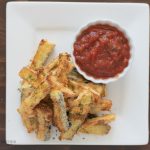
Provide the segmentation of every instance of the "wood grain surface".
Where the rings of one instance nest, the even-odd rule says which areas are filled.
[[[6,3],[10,1],[8,0],[0,0],[0,150],[18,150],[22,149],[23,150],[27,149],[30,150],[38,150],[42,149],[47,150],[70,150],[76,150],[74,149],[81,150],[85,149],[88,150],[130,150],[150,150],[150,141],[148,145],[140,146],[21,146],[7,145],[5,141],[5,103],[6,93],[5,95],[6,89],[6,47],[6,7]],[[103,0],[105,1],[97,0],[91,1],[92,2],[142,2],[150,4],[150,0],[114,0],[116,1],[110,0]],[[86,2],[89,0],[81,0],[82,2]],[[16,1],[21,1],[19,0],[13,0]],[[64,0],[60,0],[58,1],[62,1]],[[80,0],[75,0],[78,1],[79,2]],[[35,0],[31,0],[33,1]],[[52,0],[54,1],[56,0]]]

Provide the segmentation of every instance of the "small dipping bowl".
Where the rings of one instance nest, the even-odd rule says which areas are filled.
[[[101,83],[106,84],[117,80],[125,75],[129,69],[130,68],[133,57],[133,51],[131,45],[131,41],[129,37],[127,36],[126,32],[115,23],[113,23],[109,21],[97,21],[88,24],[80,29],[78,33],[76,34],[75,39],[73,42],[73,51],[71,55],[72,55],[73,61],[78,72],[86,78],[86,79],[91,81],[95,83]],[[88,67],[85,69],[83,65],[82,66],[77,63],[77,59],[75,55],[75,45],[77,41],[78,43],[78,38],[82,38],[82,34],[84,36],[90,27],[94,27],[92,26],[106,26],[114,28],[114,31],[116,28],[116,33],[123,36],[122,40],[124,37],[124,40],[129,47],[128,50],[129,48],[128,54],[129,58],[124,59],[122,63],[126,61],[127,66],[122,66],[122,67],[121,71],[112,76],[110,75],[109,77],[109,75],[105,77],[96,77],[90,73],[90,75],[88,71],[88,73],[84,70],[88,70]],[[88,53],[88,47],[84,46],[86,47],[84,50],[86,49],[86,53]],[[83,47],[84,45],[84,40],[83,42]],[[109,66],[106,66],[106,68],[108,67],[109,69]],[[106,70],[106,74],[107,72],[109,70]],[[80,50],[77,52],[80,53]],[[90,62],[87,64],[90,65]],[[92,67],[92,63],[91,66],[89,67]],[[112,57],[108,58],[111,59],[111,58]],[[98,70],[101,71],[101,70],[102,69]],[[99,37],[101,36],[100,34]],[[89,52],[90,54],[90,49]],[[106,30],[105,28],[104,30]],[[125,46],[124,44],[123,46]],[[82,48],[81,51],[82,52]],[[105,69],[104,67],[103,69]],[[97,71],[96,69],[95,71]],[[109,54],[109,51],[108,52]],[[111,54],[110,55],[111,57]],[[107,60],[107,57],[106,58]],[[83,60],[84,62],[84,59]]]

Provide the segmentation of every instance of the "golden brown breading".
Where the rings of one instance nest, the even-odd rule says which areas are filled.
[[[27,129],[27,130],[29,133],[35,130],[36,128],[36,120],[34,111],[33,111],[29,114],[27,114],[25,109],[20,106],[19,110],[18,108],[17,110],[21,116],[23,123]],[[21,89],[20,87],[21,95],[21,104],[22,104],[24,100],[28,97],[29,97],[29,96],[34,90],[34,88],[27,82],[23,80],[21,83]]]
[[[83,91],[85,92],[81,93],[79,97],[75,100],[74,101],[76,102],[74,102],[70,111],[69,119],[71,122],[71,127],[66,131],[61,133],[60,138],[59,136],[60,140],[61,140],[68,139],[66,140],[71,140],[76,133],[79,128],[82,124],[87,116],[90,110],[90,105],[92,101],[92,96],[90,92],[88,91]]]
[[[97,94],[98,92],[100,97],[105,97],[106,95],[106,85],[104,84],[97,84],[90,82],[84,85],[88,88],[89,88],[89,91],[90,89],[92,93],[93,89],[95,92],[96,90]],[[94,92],[93,91],[93,93],[94,93]]]
[[[103,99],[98,98],[100,99],[97,98],[96,102],[95,99],[91,105],[90,112],[92,114],[96,114],[102,111],[109,111],[111,109],[112,105],[112,101],[111,100]]]
[[[66,106],[62,92],[57,90],[54,90],[50,92],[50,96],[52,100],[53,104],[53,109],[54,113],[53,117],[55,125],[58,127],[59,131],[64,132],[68,129],[69,125],[68,119],[67,115]]]
[[[109,130],[110,132],[111,127],[107,124],[101,124],[91,125],[87,125],[85,122],[80,128],[78,131],[78,132],[90,134],[103,135],[108,134]]]
[[[33,112],[29,114],[25,112],[27,111],[26,110],[22,108],[21,110],[20,108],[18,109],[17,110],[21,116],[22,120],[22,121],[24,125],[27,129],[28,133],[30,133],[34,131],[35,131],[36,127],[36,115],[34,111],[31,111]]]
[[[85,104],[90,105],[91,104],[92,94],[93,93],[84,90],[84,91],[79,94],[77,98],[78,99],[73,100],[69,102],[69,106],[72,110],[73,107],[78,107],[82,105],[87,105]]]
[[[100,116],[90,119],[89,118],[86,122],[86,125],[90,125],[103,124],[107,124],[115,120],[115,115],[113,114],[108,114]]]
[[[24,67],[19,73],[19,75],[22,79],[26,81],[35,88],[37,88],[40,84],[42,81],[38,76],[38,73],[30,68],[28,67]]]
[[[79,82],[71,80],[70,79],[70,83],[73,88],[78,94],[81,93],[81,90],[87,90],[100,97],[100,98],[104,96],[105,94],[105,85],[103,84],[97,84],[99,85],[92,83],[88,82],[88,83]]]
[[[50,106],[44,101],[41,101],[40,104],[37,105],[34,110],[36,113],[37,124],[36,133],[38,139],[43,140],[48,140],[50,137],[50,133],[52,121],[52,110]]]
[[[111,109],[112,105],[112,101],[107,99],[102,99],[101,102],[101,110],[104,111],[109,111]]]
[[[70,60],[70,55],[66,53],[62,53],[58,55],[60,56],[59,57],[58,66],[50,73],[54,76],[57,77],[57,81],[60,82],[66,87],[68,86],[68,75],[71,71],[73,67],[73,66]]]
[[[56,46],[52,43],[50,43],[46,40],[41,40],[40,44],[39,45],[38,49],[33,59],[30,67],[36,70],[37,69],[38,69],[44,65],[48,57],[54,48]]]
[[[64,85],[64,84],[58,81],[57,77],[51,75],[51,76],[48,77],[49,83],[50,81],[51,89],[53,89],[58,90],[62,92],[65,98],[72,98],[76,96],[76,95],[69,87],[65,86]]]
[[[50,43],[46,40],[41,40],[40,44],[39,45],[38,49],[31,64],[31,65],[27,66],[29,67],[24,67],[19,73],[20,76],[23,80],[21,86],[21,99],[25,99],[27,97],[33,92],[33,87],[32,89],[31,85],[36,88],[40,85],[42,81],[38,76],[39,70],[36,69],[41,69],[41,68],[47,59],[49,54],[51,53],[55,45],[51,43]]]
[[[93,134],[103,135],[108,133],[109,132],[111,128],[108,124],[109,123],[115,120],[115,115],[113,114],[106,114],[108,115],[99,116],[91,119],[87,119],[81,127],[80,126],[79,132]]]
[[[28,114],[32,113],[32,109],[38,104],[40,103],[40,101],[46,97],[50,90],[50,87],[48,82],[46,81],[44,82],[36,89],[27,97],[25,98],[23,102],[22,102],[20,107],[19,109],[20,111],[25,110],[27,113]]]
[[[33,92],[34,88],[27,82],[23,80],[21,83],[21,88],[20,86],[19,90],[21,93],[21,102]]]
[[[46,77],[50,75],[53,69],[54,69],[58,66],[59,58],[58,57],[56,58],[51,61],[45,66],[44,65],[43,69],[40,69],[39,77],[43,82],[46,78]]]
[[[23,123],[27,129],[29,133],[33,132],[34,131],[36,132],[37,136],[40,140],[46,140],[50,134],[50,130],[49,126],[51,125],[52,121],[52,108],[51,104],[50,99],[48,101],[47,97],[44,99],[37,105],[36,106],[33,110],[31,114],[27,113],[25,109],[18,109],[19,114],[20,113]]]
[[[67,140],[71,140],[76,133],[77,131],[84,121],[84,118],[83,120],[77,119],[79,120],[75,119],[77,120],[72,121],[72,125],[71,126],[66,132],[62,132],[59,138],[61,140],[65,140],[63,139]]]
[[[59,61],[58,66],[55,73],[57,74],[54,74],[58,77],[61,77],[61,79],[63,74],[64,78],[66,76],[70,73],[73,67],[73,65],[70,60],[70,55],[67,53],[62,53],[60,54],[59,55]]]

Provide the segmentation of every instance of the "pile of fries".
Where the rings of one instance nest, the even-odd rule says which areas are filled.
[[[115,119],[115,114],[101,114],[105,111],[110,111],[112,104],[111,100],[105,99],[106,93],[106,85],[102,84],[96,84],[89,81],[83,78],[76,70],[73,64],[70,59],[70,55],[66,53],[61,53],[58,57],[51,61],[47,62],[49,56],[54,49],[55,45],[45,40],[41,40],[36,53],[30,65],[26,66],[19,72],[19,76],[22,78],[20,90],[21,92],[21,103],[18,112],[20,113],[23,123],[27,129],[28,133],[35,132],[38,139],[43,140],[48,140],[51,136],[51,125],[56,126],[60,132],[59,140],[71,140],[76,133],[84,133],[101,135],[105,135],[110,131],[110,127],[109,123]]]

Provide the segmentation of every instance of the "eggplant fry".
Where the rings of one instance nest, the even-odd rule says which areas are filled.
[[[41,69],[42,70],[39,75],[39,78],[43,81],[51,74],[52,70],[58,66],[59,58],[58,57],[56,58],[51,61],[45,66],[44,65],[43,70]]]
[[[111,128],[110,125],[106,124],[102,124],[90,125],[86,125],[86,123],[84,123],[80,128],[78,131],[78,132],[90,134],[103,135],[104,135],[108,134]]]
[[[92,97],[90,92],[86,91],[84,91],[84,92],[80,94],[78,98],[77,98],[74,103],[75,109],[76,107],[78,111],[76,111],[75,112],[74,107],[70,110],[70,117],[69,119],[71,123],[71,127],[65,132],[62,132],[59,138],[61,139],[59,140],[65,140],[63,139],[70,140],[71,140],[78,130],[82,124],[85,120],[90,110],[90,105],[92,101]]]
[[[34,110],[36,113],[37,125],[36,134],[38,139],[43,140],[44,140],[44,141],[49,139],[50,137],[50,133],[52,122],[52,110],[49,105],[45,102],[42,102],[36,106]]]
[[[111,109],[112,105],[112,101],[107,99],[102,99],[101,102],[101,110],[104,111],[109,111]]]
[[[32,68],[24,67],[19,73],[19,75],[22,79],[26,81],[35,88],[37,88],[40,84],[42,81],[41,82],[40,78],[38,78],[38,75],[36,71],[32,70],[30,69]]]
[[[71,127],[65,132],[62,132],[59,138],[61,140],[65,140],[63,139],[67,140],[71,140],[78,130],[80,126],[81,126],[84,121],[84,119],[80,120],[81,119],[75,119],[77,120],[73,120],[72,123]]]
[[[55,46],[53,43],[49,43],[49,42],[45,40],[41,40],[40,45],[39,43],[38,49],[34,57],[30,66],[32,68],[36,70],[37,69],[38,69],[44,65],[48,57],[53,50]]]
[[[80,127],[79,132],[91,134],[95,134],[102,135],[108,134],[108,132],[109,132],[111,128],[108,124],[109,123],[115,120],[115,115],[111,114],[106,114],[108,115],[99,116],[91,119],[87,119],[84,124]]]
[[[50,94],[51,100],[52,98],[53,105],[54,117],[53,115],[55,125],[56,125],[61,132],[65,132],[68,129],[69,125],[67,113],[66,108],[66,106],[62,92],[57,90],[53,90],[55,91],[51,91]]]
[[[60,78],[65,77],[71,72],[71,71],[73,67],[73,65],[70,60],[70,55],[67,53],[62,53],[60,54],[59,55],[59,61],[58,66],[56,70],[55,75],[58,77],[62,77]]]
[[[74,92],[68,87],[65,87],[64,84],[58,81],[57,77],[51,75],[51,76],[48,77],[49,83],[50,81],[51,89],[53,89],[58,90],[62,92],[65,98],[72,98],[76,96]]]
[[[34,88],[27,82],[23,80],[21,83],[21,87],[19,89],[21,93],[21,102],[33,92]]]
[[[40,103],[40,101],[46,97],[49,92],[50,88],[49,84],[48,82],[44,82],[37,88],[39,89],[35,89],[29,96],[25,98],[21,104],[20,108],[19,108],[21,112],[21,110],[25,110],[27,113],[28,114],[32,113],[33,109],[36,105]]]
[[[69,83],[68,76],[68,75],[71,71],[73,67],[73,65],[70,60],[70,55],[66,53],[63,53],[59,54],[59,58],[58,65],[52,72],[52,75],[56,77],[57,77],[57,81],[62,83],[64,86],[68,86],[68,81]]]
[[[112,106],[112,101],[111,100],[103,99],[99,99],[101,98],[98,99],[91,104],[91,105],[90,113],[92,114],[96,114],[102,111],[110,111],[110,110]]]
[[[30,112],[30,115],[26,113],[27,112],[23,109],[17,109],[17,110],[21,116],[22,121],[28,132],[29,133],[33,132],[34,130],[35,132],[36,126],[36,115],[34,111],[32,111],[32,115]]]
[[[103,124],[107,124],[115,120],[115,115],[113,114],[108,114],[100,116],[90,119],[89,118],[86,122],[86,125],[90,125]]]
[[[81,90],[87,90],[100,97],[106,96],[105,95],[105,85],[103,84],[99,84],[99,85],[92,83],[88,82],[90,83],[77,82],[77,81],[70,80],[70,83],[71,85],[78,94],[81,93]]]

